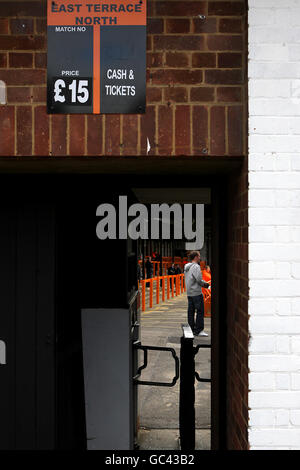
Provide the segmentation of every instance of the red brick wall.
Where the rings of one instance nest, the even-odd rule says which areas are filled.
[[[228,238],[227,261],[228,270],[227,283],[227,403],[227,449],[248,450],[248,345],[249,341],[248,330],[248,299],[249,295],[248,278],[248,157],[246,153],[241,170],[229,178],[228,187]],[[245,26],[244,43],[246,48],[248,43],[247,30],[247,18],[245,18]],[[241,124],[244,128],[244,135],[247,135],[247,122],[245,118]],[[244,111],[247,115],[247,96],[245,96]],[[243,70],[247,77],[247,64],[244,64]],[[231,109],[231,113],[235,114],[235,109]],[[231,144],[235,146],[235,139]],[[247,138],[245,138],[245,144],[247,144]]]
[[[151,146],[150,155],[242,155],[246,153],[246,141],[243,123],[245,119],[245,56],[244,26],[245,4],[244,0],[226,1],[182,1],[178,0],[148,1],[147,74],[147,109],[145,115],[46,115],[46,0],[26,1],[0,0],[0,77],[7,85],[8,105],[0,107],[0,155],[54,155],[82,156],[87,155],[145,155],[147,151],[147,136]],[[206,19],[200,19],[198,15],[205,15]]]
[[[247,158],[245,158],[243,169],[229,179],[228,218],[227,278],[227,368],[226,372],[227,376],[227,445],[229,449],[248,450],[248,177]]]
[[[248,296],[249,292],[248,285],[248,160],[246,152],[241,170],[232,175],[228,180],[228,233],[227,264],[228,268],[227,283],[227,387],[227,449],[248,450],[248,444],[248,311]],[[245,16],[244,40],[245,48],[247,48],[248,39],[247,34],[247,19]],[[245,118],[241,124],[244,128],[244,135],[247,136],[247,122]],[[245,96],[244,111],[247,115],[247,96]],[[245,62],[242,69],[247,77],[247,64]],[[232,108],[229,112],[237,118],[236,109]],[[230,146],[235,147],[237,135],[235,135]],[[239,132],[238,126],[234,131]],[[247,144],[247,137],[243,143]]]
[[[147,72],[147,106],[146,115],[46,115],[46,2],[42,0],[30,1],[0,1],[0,77],[7,85],[8,104],[0,107],[0,155],[32,156],[147,155],[147,138],[151,145],[150,155],[169,155],[226,156],[246,155],[247,142],[246,119],[246,0],[224,1],[184,1],[178,0],[148,1]],[[229,189],[229,205],[228,300],[228,379],[227,390],[228,448],[247,449],[248,389],[247,377],[248,325],[247,305],[248,291],[247,268],[247,170],[245,161],[243,172],[231,178]],[[205,20],[198,16],[205,15]]]

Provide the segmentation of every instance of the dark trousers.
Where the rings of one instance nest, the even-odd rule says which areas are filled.
[[[197,296],[191,296],[193,297],[188,296],[188,322],[190,326],[194,333],[198,333],[204,329],[204,301],[202,293],[201,295]],[[196,323],[195,320],[195,310],[196,312]]]

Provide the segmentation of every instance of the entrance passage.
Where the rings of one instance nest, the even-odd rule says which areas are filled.
[[[142,345],[171,348],[180,356],[182,325],[188,323],[187,312],[188,302],[185,282],[184,267],[188,260],[188,253],[192,250],[201,250],[201,267],[203,280],[207,281],[206,276],[211,277],[210,268],[212,259],[212,211],[210,189],[193,187],[187,188],[170,187],[166,188],[157,187],[155,188],[134,188],[133,190],[138,200],[149,207],[158,203],[163,205],[179,204],[182,209],[182,219],[174,217],[171,222],[173,236],[168,241],[160,233],[160,239],[141,240],[138,244],[138,259],[139,286],[141,301],[141,324],[140,339]],[[138,444],[141,449],[149,450],[180,449],[181,445],[179,437],[181,437],[179,413],[182,417],[182,401],[180,407],[180,379],[173,387],[139,385],[138,390]],[[195,449],[209,450],[211,446],[211,383],[195,381]],[[140,380],[155,383],[171,383],[174,376],[174,365],[169,354],[164,351],[149,351],[147,368],[143,369]],[[187,238],[175,236],[174,228],[185,221],[186,208],[188,204],[203,206],[203,219],[198,212],[193,214],[193,228],[202,228],[202,238],[197,240],[192,247]],[[211,345],[211,290],[203,289],[205,312],[204,330],[209,336],[194,336],[194,348],[199,344]],[[195,371],[202,378],[211,379],[211,348],[201,348],[195,358]],[[161,213],[160,220],[162,225],[167,223],[167,217]],[[144,357],[139,357],[141,364]]]
[[[179,449],[179,382],[173,387],[140,386],[138,391],[139,395],[139,423],[138,442],[141,450],[150,450]],[[187,297],[185,292],[150,308],[146,304],[146,309],[141,315],[141,342],[145,345],[162,346],[174,348],[178,357],[180,353],[180,338],[182,334],[181,324],[187,323]],[[211,384],[195,381],[195,404],[196,450],[210,450],[211,403]],[[149,354],[149,365],[142,374],[141,380],[170,382],[174,374],[174,367],[170,357],[164,352],[154,351]],[[210,349],[201,349],[195,357],[195,369],[201,377],[210,377]],[[211,318],[205,317],[205,330],[209,337],[195,337],[194,346],[201,344],[211,344]]]
[[[171,237],[163,239],[98,239],[96,229],[98,225],[97,208],[103,203],[118,206],[121,196],[127,195],[130,207],[139,202],[148,206],[157,203],[204,204],[204,234],[197,246],[206,267],[211,266],[213,294],[211,318],[205,316],[205,330],[209,336],[194,338],[194,344],[212,344],[212,393],[218,392],[219,357],[215,350],[223,336],[219,335],[219,316],[218,297],[218,249],[216,238],[218,233],[211,221],[217,220],[210,198],[210,188],[156,188],[132,189],[132,182],[117,188],[98,175],[43,178],[39,175],[16,180],[8,177],[2,180],[0,216],[2,223],[2,289],[1,344],[5,346],[5,364],[1,364],[1,382],[2,424],[0,428],[0,447],[7,449],[86,449],[92,443],[86,404],[88,393],[85,380],[93,359],[102,360],[104,356],[92,354],[83,346],[92,344],[84,334],[82,318],[87,311],[105,311],[105,320],[111,321],[111,339],[100,324],[97,340],[104,351],[105,346],[114,348],[114,354],[107,355],[112,361],[111,368],[105,372],[111,377],[110,370],[118,371],[127,360],[127,371],[125,379],[117,377],[113,385],[121,392],[126,381],[128,393],[119,400],[128,418],[131,441],[119,446],[115,434],[121,429],[117,425],[121,412],[110,415],[112,432],[111,449],[132,448],[136,442],[137,427],[139,449],[178,449],[179,425],[179,380],[174,387],[145,386],[142,381],[171,383],[174,377],[174,361],[170,353],[180,355],[181,324],[187,324],[187,301],[182,272],[188,249],[186,238],[175,238],[174,224],[181,218],[169,217],[168,222],[171,227]],[[210,426],[212,417],[212,437],[218,432],[219,398],[212,400],[212,413],[210,413],[210,384],[195,381],[196,449],[210,449]],[[200,349],[195,358],[197,374],[205,379],[211,376],[210,349]],[[104,393],[97,395],[97,409],[104,408],[104,400],[112,397],[103,372],[94,364]],[[149,277],[153,281],[151,298],[151,282],[144,286],[144,308],[140,296],[136,296],[135,308],[131,307],[138,285],[140,289]],[[148,367],[143,369],[138,377],[137,353],[140,357],[139,367],[143,362],[142,345],[148,352]],[[110,314],[111,310],[125,312],[126,330]],[[16,192],[8,202],[6,197],[14,183],[21,189],[25,199],[20,200]],[[162,224],[167,218],[162,214],[158,218]],[[127,356],[120,349],[121,344],[125,345]],[[98,447],[106,445],[103,438]]]

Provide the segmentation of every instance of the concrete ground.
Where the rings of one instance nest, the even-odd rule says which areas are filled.
[[[179,382],[173,387],[140,385],[138,390],[139,396],[139,420],[140,424],[139,439],[140,448],[150,450],[178,449],[179,425]],[[185,293],[153,307],[143,312],[141,316],[141,341],[143,345],[162,346],[174,348],[178,357],[180,356],[180,339],[182,335],[181,323],[187,323],[187,299]],[[195,382],[196,445],[196,449],[210,450],[210,384]],[[148,351],[148,366],[142,373],[141,380],[171,382],[175,373],[174,360],[170,352],[159,351]],[[210,349],[200,349],[195,358],[196,370],[202,378],[210,378]],[[194,345],[201,343],[210,344],[210,317],[205,319],[205,331],[209,334],[208,338],[195,337]],[[140,361],[142,365],[142,352]]]

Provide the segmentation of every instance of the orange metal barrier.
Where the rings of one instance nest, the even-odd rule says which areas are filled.
[[[211,317],[211,291],[210,289],[202,288],[202,292],[204,297],[204,316],[207,317]],[[212,283],[210,281],[206,281],[210,284]]]
[[[176,266],[178,263],[183,273],[184,269],[184,265],[188,262],[186,257],[180,258],[182,257],[162,257],[161,263],[162,271],[162,275],[166,276],[168,271],[168,268],[172,266],[173,262]],[[151,261],[153,265],[153,276],[156,276],[160,274],[160,262],[158,261],[153,261],[155,260]],[[145,261],[150,258],[148,257],[150,256],[145,256]],[[142,265],[142,260],[138,260],[139,264]],[[145,278],[146,276],[146,271],[145,269],[144,276]]]
[[[204,297],[204,316],[207,317],[211,317],[211,290],[209,289],[202,288],[202,292]],[[202,268],[202,276],[203,280],[211,284],[211,272],[204,268],[203,270]]]
[[[151,261],[153,268],[153,275],[154,277],[158,275],[159,275],[160,267],[160,262],[158,261]],[[138,262],[142,269],[142,260],[139,260]],[[146,277],[146,269],[145,267],[144,273],[144,277]]]
[[[153,283],[156,282],[156,304],[160,304],[160,294],[161,292],[163,302],[170,297],[170,292],[172,297],[179,295],[186,291],[184,276],[184,273],[177,275],[167,275],[167,269],[171,266],[173,262],[171,257],[163,257],[162,268],[163,275],[159,277],[159,262],[153,261],[153,270],[156,275],[154,278],[141,280],[138,285],[141,285],[142,291],[142,311],[145,311],[146,307],[146,287],[148,283],[150,287],[149,307],[153,308]],[[211,290],[209,289],[202,288],[202,292],[204,297],[204,317],[211,317]],[[202,270],[202,278],[211,284],[211,275],[208,276],[206,271]],[[174,258],[175,265],[176,264],[182,265],[183,269],[186,262],[187,262],[185,257],[181,262],[176,262],[178,258]],[[142,265],[142,260],[138,262]]]
[[[156,282],[156,304],[160,304],[160,293],[162,293],[162,301],[166,300],[165,299],[165,290],[167,294],[167,299],[171,298],[170,297],[170,292],[172,297],[179,295],[186,290],[184,279],[184,274],[177,274],[179,275],[161,276],[154,277],[150,279],[145,279],[140,281],[142,293],[142,311],[145,311],[146,307],[146,287],[149,283],[150,290],[149,291],[149,308],[153,308],[153,286]]]

